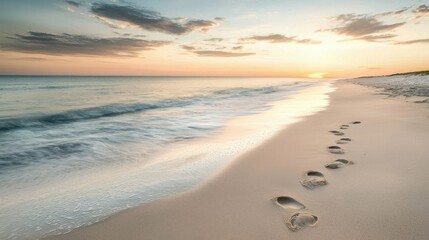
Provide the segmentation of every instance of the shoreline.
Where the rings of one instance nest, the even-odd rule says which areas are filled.
[[[0,238],[11,239],[38,239],[50,235],[66,233],[77,228],[93,224],[124,210],[158,200],[195,187],[245,151],[253,148],[274,135],[285,126],[306,115],[322,109],[328,104],[326,93],[332,90],[329,82],[313,83],[291,79],[285,79],[280,82],[249,82],[246,88],[235,88],[225,91],[213,91],[223,99],[227,101],[203,102],[194,104],[196,109],[185,107],[183,116],[188,115],[196,121],[180,121],[188,117],[170,118],[159,121],[168,124],[165,128],[160,127],[160,139],[173,140],[159,146],[164,149],[138,161],[133,158],[149,149],[148,141],[144,141],[145,135],[154,131],[120,131],[121,140],[143,135],[142,143],[134,144],[125,142],[123,146],[109,145],[118,155],[106,154],[110,151],[100,151],[110,159],[117,159],[118,164],[111,164],[80,170],[76,172],[71,171],[69,176],[59,175],[55,178],[56,171],[51,172],[53,177],[44,179],[40,172],[33,171],[34,175],[39,176],[39,181],[24,181],[20,187],[18,177],[4,177],[3,179],[14,179],[14,186],[2,188],[3,198],[1,209],[2,220],[0,226]],[[94,130],[90,136],[97,132],[108,139],[116,139],[118,129],[128,126],[134,115],[130,115],[114,127],[101,129],[92,124]],[[102,139],[96,138],[89,142],[79,136],[73,142],[81,141],[97,148],[97,143],[103,143]],[[81,162],[96,160],[97,155],[89,154]],[[58,167],[72,165],[73,161],[65,161],[65,165],[59,162]],[[78,122],[70,127],[79,129],[79,123],[85,125],[86,121]],[[146,121],[144,114],[140,116],[143,126]],[[30,178],[32,174],[23,174],[22,179]],[[177,127],[168,126],[171,122],[176,122]],[[49,163],[39,169],[49,169]],[[309,101],[308,96],[319,101]],[[108,123],[115,119],[105,118]],[[68,127],[59,123],[58,127]],[[176,136],[184,137],[176,141]],[[162,114],[151,113],[158,117]],[[298,112],[294,106],[300,106]],[[182,111],[178,108],[170,111]],[[156,124],[148,125],[156,127]]]
[[[331,103],[326,109],[288,126],[275,136],[232,162],[220,172],[195,188],[164,199],[126,210],[93,225],[76,229],[67,234],[49,237],[47,239],[222,239],[307,239],[311,238],[330,239],[421,239],[429,233],[425,228],[429,221],[429,217],[418,214],[429,210],[425,201],[429,195],[426,185],[428,181],[425,172],[428,166],[424,160],[429,154],[429,147],[425,140],[429,131],[428,112],[423,106],[375,95],[375,90],[343,81],[334,83],[338,90],[329,94]],[[285,224],[291,211],[275,204],[274,199],[280,196],[291,197],[306,206],[305,210],[318,217],[316,225],[296,232],[290,231]],[[326,148],[340,138],[328,132],[352,121],[363,121],[358,125],[353,125],[343,131],[353,140],[344,145],[345,153],[340,156],[356,163],[339,169],[327,169],[322,166],[338,157],[328,152]],[[299,181],[305,170],[316,170],[325,174],[328,184],[312,190],[304,188]],[[358,109],[367,110],[361,113]]]

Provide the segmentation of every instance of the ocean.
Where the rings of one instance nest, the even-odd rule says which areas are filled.
[[[0,239],[35,239],[52,234],[65,233],[77,227],[91,224],[119,211],[184,191],[202,182],[241,154],[271,137],[286,126],[308,115],[324,109],[329,103],[328,93],[334,91],[329,82],[310,81],[306,79],[276,78],[177,77],[124,77],[2,76],[0,80]]]

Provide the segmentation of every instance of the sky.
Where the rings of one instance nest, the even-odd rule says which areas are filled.
[[[251,76],[336,78],[377,75],[424,70],[429,70],[429,0],[361,0],[357,1],[335,0],[142,0],[108,0],[102,1],[64,0],[0,0],[0,75],[90,75],[153,76]]]

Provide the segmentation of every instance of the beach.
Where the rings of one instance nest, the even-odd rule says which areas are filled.
[[[72,0],[50,1],[2,1],[0,9],[0,234],[0,240],[306,240],[423,240],[429,237],[429,50],[429,3],[421,0],[363,1],[212,1],[130,0],[92,1]]]
[[[76,229],[67,234],[46,238],[53,239],[107,240],[112,239],[347,239],[424,239],[428,236],[429,210],[427,203],[429,196],[427,171],[429,167],[429,112],[426,103],[408,102],[401,97],[387,97],[378,93],[375,88],[355,84],[349,81],[337,81],[333,85],[337,90],[329,94],[330,103],[327,108],[290,125],[268,140],[225,165],[212,176],[190,190],[120,212],[99,223]],[[333,163],[338,159],[346,159],[333,170],[324,166]],[[310,183],[310,188],[304,187],[302,183]],[[341,138],[350,138],[342,142],[337,143]]]

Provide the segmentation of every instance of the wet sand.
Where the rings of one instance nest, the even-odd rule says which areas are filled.
[[[400,99],[375,94],[375,89],[340,81],[334,84],[338,90],[330,94],[331,104],[327,109],[291,125],[260,146],[244,154],[196,188],[168,198],[124,211],[94,225],[77,229],[68,234],[47,238],[52,239],[100,240],[119,239],[187,239],[247,239],[350,239],[425,239],[429,234],[429,206],[427,202],[429,198],[429,110],[425,105],[406,102]]]

